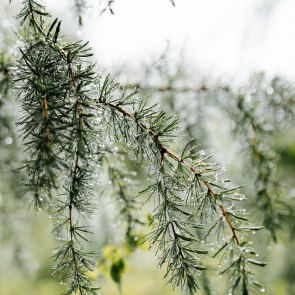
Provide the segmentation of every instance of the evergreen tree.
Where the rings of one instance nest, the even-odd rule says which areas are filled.
[[[215,268],[219,268],[219,275],[225,274],[230,278],[228,289],[230,294],[252,294],[265,290],[256,279],[255,273],[258,268],[266,266],[266,262],[259,259],[255,244],[251,240],[251,233],[262,229],[261,223],[270,232],[274,241],[278,241],[278,233],[283,222],[290,222],[294,216],[292,198],[286,198],[283,186],[275,179],[278,160],[270,142],[274,131],[291,129],[294,115],[293,87],[278,77],[269,81],[262,75],[254,76],[247,86],[236,89],[228,85],[202,85],[198,88],[183,83],[181,63],[175,72],[169,70],[166,53],[154,64],[140,81],[123,85],[119,83],[108,74],[100,73],[92,59],[91,49],[86,41],[68,42],[62,35],[62,22],[52,17],[40,1],[24,0],[20,11],[16,17],[20,28],[18,34],[20,43],[16,60],[4,54],[0,54],[0,109],[6,114],[0,117],[1,131],[0,136],[1,148],[6,148],[10,140],[15,141],[14,129],[11,124],[13,119],[7,112],[11,90],[22,110],[17,120],[22,141],[21,145],[25,155],[20,169],[13,169],[11,175],[4,175],[17,196],[24,195],[30,198],[36,211],[45,210],[54,221],[53,233],[59,242],[54,252],[54,274],[64,286],[64,294],[98,294],[100,286],[91,280],[89,273],[95,272],[100,255],[90,247],[96,232],[90,225],[95,208],[101,203],[97,199],[98,180],[107,177],[110,182],[110,190],[117,204],[118,218],[124,221],[124,238],[131,252],[147,240],[158,258],[158,267],[165,269],[164,279],[174,287],[180,287],[190,295],[204,289],[205,294],[213,294],[210,278]],[[254,217],[246,212],[245,196],[241,193],[242,187],[229,184],[220,167],[198,145],[206,146],[206,126],[202,125],[207,105],[219,108],[231,123],[231,131],[243,146],[247,159],[251,162],[253,190],[262,213]],[[139,236],[138,229],[147,223],[138,216],[145,204],[153,204],[153,211],[148,220],[149,232],[144,236]],[[120,286],[125,261],[121,258],[112,263],[110,273],[113,280]],[[89,3],[76,0],[74,6],[79,24],[83,25],[83,12]],[[139,167],[148,181],[138,184],[134,173],[130,167],[130,162]],[[178,96],[198,96],[194,107],[179,104]],[[152,97],[161,95],[165,111],[160,110]],[[159,70],[158,85],[153,85],[148,78]],[[182,129],[185,133],[186,143],[176,142]],[[17,145],[8,159],[20,157]],[[112,14],[114,1],[107,1],[106,6]],[[3,171],[13,164],[11,160],[3,164]],[[105,190],[99,198],[104,198]],[[286,118],[282,120],[282,111]],[[188,121],[189,117],[197,121]]]

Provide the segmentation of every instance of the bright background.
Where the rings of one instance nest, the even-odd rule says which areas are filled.
[[[46,1],[49,8],[64,19],[70,34],[75,29],[77,35],[85,40],[89,40],[94,49],[98,62],[108,67],[119,64],[126,63],[139,66],[140,61],[164,51],[169,41],[171,48],[184,49],[189,60],[201,70],[211,74],[226,74],[230,76],[244,75],[254,70],[264,70],[271,74],[279,73],[294,78],[295,50],[295,43],[293,38],[295,23],[295,1],[289,0],[175,0],[176,7],[172,6],[168,0],[117,0],[113,6],[115,16],[108,13],[100,14],[101,6],[96,5],[88,11],[88,16],[84,18],[85,28],[79,28],[73,20],[70,11],[69,1],[50,0]]]

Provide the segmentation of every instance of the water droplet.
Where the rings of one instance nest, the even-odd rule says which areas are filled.
[[[10,137],[6,137],[4,141],[5,143],[5,144],[9,145],[13,143],[13,139]]]

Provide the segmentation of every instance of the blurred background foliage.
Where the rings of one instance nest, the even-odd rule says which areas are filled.
[[[224,77],[217,79],[200,74],[186,58],[185,53],[174,49],[168,44],[167,48],[161,55],[154,58],[146,58],[139,70],[126,67],[108,69],[127,88],[138,87],[169,113],[173,112],[179,116],[182,126],[180,140],[193,138],[195,142],[225,168],[223,173],[237,185],[243,185],[242,191],[247,198],[247,208],[251,215],[251,220],[264,225],[266,229],[262,232],[250,234],[258,247],[263,259],[268,261],[267,268],[260,270],[259,279],[264,285],[266,294],[295,295],[295,258],[293,253],[295,246],[295,215],[294,211],[295,185],[295,131],[294,126],[295,88],[293,83],[281,77],[269,77],[267,73],[256,73],[249,76],[247,80],[242,82],[230,81]],[[17,138],[20,131],[16,124],[19,119],[19,103],[13,99],[9,69],[15,60],[16,38],[13,32],[16,28],[13,19],[17,3],[10,7],[7,2],[2,0],[0,7],[0,160],[0,295],[32,294],[41,295],[59,294],[64,288],[51,274],[53,262],[48,254],[53,251],[57,241],[51,235],[52,225],[49,215],[32,210],[22,187],[22,180],[25,176],[19,168],[24,157],[21,142]],[[183,294],[178,290],[174,290],[163,281],[164,272],[157,269],[154,253],[148,250],[148,242],[143,243],[144,235],[149,231],[144,225],[137,225],[137,232],[127,240],[123,240],[123,226],[117,215],[111,192],[107,188],[110,184],[108,179],[102,179],[97,187],[97,213],[91,222],[94,229],[95,241],[92,246],[95,250],[100,249],[100,260],[96,271],[88,274],[91,279],[98,280],[104,294],[152,295],[169,294]],[[226,279],[217,276],[218,266],[215,273],[209,273],[207,278],[203,279],[203,289],[199,294],[226,294]],[[142,167],[134,166],[128,157],[125,164],[138,173],[137,181],[145,181]],[[141,223],[147,224],[149,220],[149,206],[141,214]],[[269,9],[275,9],[275,5],[265,5],[263,11],[263,18]],[[211,292],[205,289],[206,284],[210,285]]]

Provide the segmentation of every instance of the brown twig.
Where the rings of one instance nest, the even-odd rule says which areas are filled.
[[[49,124],[46,129],[46,138],[48,150],[47,152],[48,156],[48,160],[52,159],[51,158],[50,152],[51,142],[51,134]],[[43,99],[44,115],[45,123],[48,123],[49,117],[48,105],[48,101],[46,95],[45,95]]]
[[[118,111],[126,117],[133,121],[143,130],[147,131],[159,149],[161,154],[161,160],[164,154],[166,154],[175,160],[184,165],[192,172],[200,177],[200,175],[196,168],[188,162],[184,160],[178,155],[164,146],[164,145],[159,139],[157,134],[147,126],[143,121],[137,120],[133,114],[124,108],[114,103],[108,103],[103,101],[99,99],[95,99],[96,103],[107,105],[109,107]],[[236,230],[226,210],[223,205],[218,205],[221,210],[223,215],[225,218],[232,233],[233,237],[238,246],[240,243],[238,237],[236,233]],[[212,187],[208,181],[202,178],[199,178],[207,188],[208,192],[212,197],[217,198],[218,194],[214,191]]]
[[[143,85],[139,83],[128,83],[126,84],[121,86],[122,89],[132,89],[136,88],[147,91],[167,92],[172,91],[182,93],[191,92],[208,91],[209,89],[204,85],[203,85],[199,87],[187,87],[185,86],[181,87],[163,86],[155,85],[153,86]]]
[[[74,265],[75,271],[79,270],[78,269],[78,266],[76,258],[75,251],[73,245],[74,240],[73,233],[73,205],[74,201],[72,195],[70,195],[69,214],[70,239],[71,243],[72,258]],[[75,156],[75,159],[73,167],[73,174],[70,194],[72,194],[72,191],[76,189],[75,188],[77,180],[77,175],[79,164],[79,150],[77,145]],[[75,106],[75,110],[78,114],[79,120],[79,129],[81,130],[83,126],[83,117],[80,100],[80,98],[78,95]],[[77,83],[74,70],[73,69],[72,63],[68,63],[69,71],[72,83],[74,88],[76,89],[77,87]],[[67,61],[67,57],[68,55],[63,49],[59,48],[61,54],[63,58]],[[79,291],[81,295],[83,294],[83,291],[81,286],[79,283]]]

